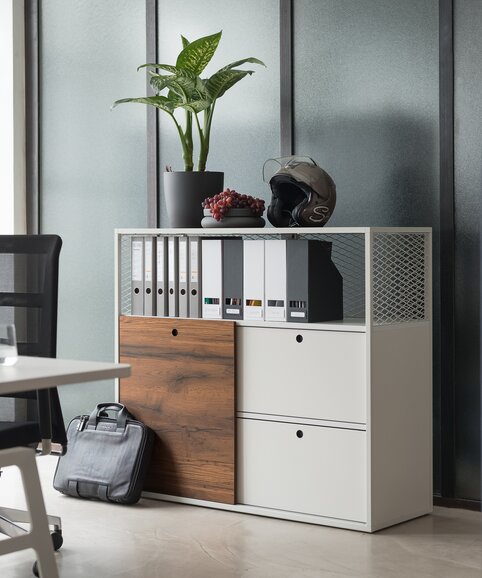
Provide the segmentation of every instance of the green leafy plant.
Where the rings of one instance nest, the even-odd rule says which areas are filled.
[[[204,172],[209,151],[213,115],[216,103],[229,89],[246,76],[253,74],[255,70],[244,70],[237,68],[246,63],[265,65],[262,61],[252,57],[242,59],[223,67],[208,78],[201,78],[200,75],[211,60],[217,48],[222,34],[221,32],[189,42],[185,37],[181,36],[183,48],[177,58],[175,65],[149,63],[141,65],[138,69],[149,68],[150,83],[155,95],[137,98],[124,98],[115,102],[112,108],[122,103],[140,103],[153,106],[167,113],[172,119],[178,132],[182,147],[185,170],[192,171],[194,167],[193,160],[193,126],[196,127],[199,139],[199,154],[197,170]],[[176,118],[176,112],[179,108],[184,110],[184,124]],[[160,74],[159,70],[169,74]]]

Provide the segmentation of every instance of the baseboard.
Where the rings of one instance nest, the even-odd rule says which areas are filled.
[[[449,498],[438,496],[433,496],[433,504],[436,506],[452,508],[457,508],[470,510],[477,511],[482,511],[482,502],[478,500],[474,500],[455,498]]]

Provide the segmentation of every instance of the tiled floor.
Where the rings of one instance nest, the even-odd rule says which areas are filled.
[[[38,459],[48,512],[63,517],[64,545],[57,555],[61,578],[232,578],[236,577],[267,578],[480,578],[482,574],[482,513],[436,508],[434,514],[370,535],[355,532],[196,507],[144,500],[135,506],[128,507],[79,500],[62,496],[50,487],[56,458],[47,457]],[[0,578],[27,578],[31,576],[33,552],[26,551],[0,557]],[[16,469],[7,469],[0,480],[0,502],[4,505],[21,506],[23,498]]]

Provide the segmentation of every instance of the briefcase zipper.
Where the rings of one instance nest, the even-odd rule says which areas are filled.
[[[80,416],[80,419],[76,429],[80,432],[81,430],[82,432],[89,418],[89,415],[84,415]]]

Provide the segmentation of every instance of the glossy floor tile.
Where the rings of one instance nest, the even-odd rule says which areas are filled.
[[[64,545],[57,555],[61,578],[237,578],[454,578],[480,578],[482,574],[482,513],[436,508],[434,514],[370,535],[356,532],[144,499],[136,506],[121,506],[80,500],[63,496],[52,489],[51,483],[56,459],[52,457],[38,458],[48,512],[63,517]],[[33,551],[26,551],[0,557],[0,578],[27,578],[31,576]],[[0,503],[21,508],[23,496],[16,468],[8,468],[0,479]]]

